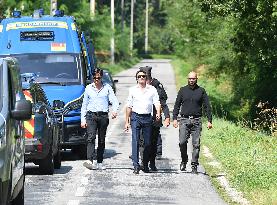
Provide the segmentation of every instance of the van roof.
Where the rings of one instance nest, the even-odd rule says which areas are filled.
[[[78,33],[76,25],[73,17],[69,16],[58,17],[48,16],[43,16],[39,18],[25,16],[18,18],[9,18],[3,19],[0,25],[0,55],[18,54],[29,53],[60,53],[64,52],[69,53],[80,53],[81,51],[80,45],[78,37]]]

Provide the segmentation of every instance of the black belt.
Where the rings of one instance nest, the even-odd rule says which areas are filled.
[[[201,117],[202,116],[196,115],[198,116],[194,115],[181,115],[181,117],[191,119],[197,119]]]
[[[139,116],[147,117],[152,115],[150,114],[152,113],[146,114],[141,114],[134,112],[133,113]]]
[[[99,116],[102,115],[106,115],[109,113],[107,112],[101,112],[103,111],[95,112],[89,111],[86,113]]]

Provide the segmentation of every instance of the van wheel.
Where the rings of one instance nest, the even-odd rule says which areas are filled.
[[[55,156],[54,157],[54,168],[56,169],[60,169],[61,167],[61,152],[59,148]]]
[[[54,172],[54,162],[52,148],[50,148],[48,155],[47,154],[46,158],[42,159],[40,162],[39,167],[40,173],[45,174],[52,175]]]
[[[22,188],[20,191],[17,196],[11,203],[11,205],[24,205],[24,184]]]

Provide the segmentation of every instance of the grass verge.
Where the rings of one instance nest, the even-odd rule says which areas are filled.
[[[203,164],[208,171],[210,176],[215,176],[221,172],[225,172],[229,181],[232,186],[243,193],[245,197],[253,204],[262,205],[277,204],[277,149],[276,151],[277,143],[277,138],[275,137],[269,136],[244,128],[225,120],[219,118],[215,118],[213,124],[214,124],[214,128],[210,130],[204,129],[203,131],[202,144],[208,147],[216,158],[222,165],[222,169],[217,169],[209,165],[208,161],[201,154],[201,157]]]

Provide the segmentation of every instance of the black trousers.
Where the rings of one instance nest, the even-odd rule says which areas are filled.
[[[150,164],[155,164],[155,160],[157,153],[157,144],[160,133],[160,127],[154,126],[152,126],[152,131],[151,142],[150,157]]]
[[[107,128],[109,124],[109,120],[108,113],[95,113],[89,112],[86,114],[87,130],[87,136],[88,134],[87,141],[87,159],[91,161],[96,158],[98,163],[102,163],[103,161],[103,156],[105,148],[105,140]],[[96,132],[98,135],[98,141],[97,154],[96,156],[95,150],[95,146]]]
[[[161,139],[160,131],[160,127],[154,126],[152,124],[152,134],[150,140],[150,153],[149,158],[150,164],[154,165],[155,163],[155,159],[157,154],[158,148],[158,144],[157,146],[158,140],[160,137]],[[140,155],[142,162],[143,160],[143,154],[142,154],[144,150],[144,142],[142,133],[140,133]]]

